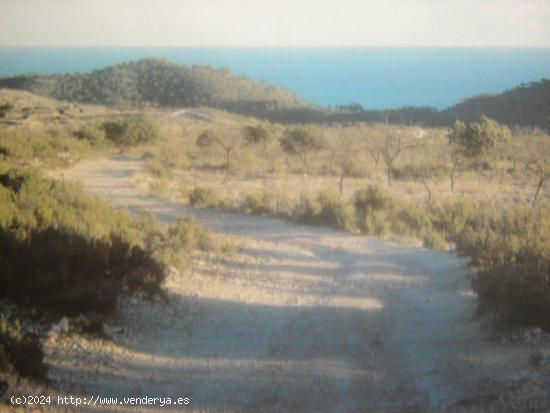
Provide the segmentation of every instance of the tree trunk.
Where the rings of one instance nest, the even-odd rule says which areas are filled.
[[[541,176],[540,178],[539,176],[539,181],[537,186],[533,201],[533,208],[536,204],[539,196],[540,191],[542,188],[547,177]]]
[[[343,194],[343,186],[344,182],[345,174],[341,174],[339,182],[339,193],[341,197]]]
[[[231,149],[229,148],[225,148],[226,152],[226,162],[225,169],[226,171],[229,170],[230,164],[230,155]]]
[[[423,180],[423,183],[428,193],[428,202],[431,206],[432,198],[432,194],[431,189],[430,189],[426,180]]]
[[[450,178],[451,184],[451,191],[454,191],[455,182],[454,178],[455,178],[456,165],[453,165],[452,169],[451,170]]]
[[[387,175],[388,185],[391,186],[392,174],[392,163],[391,161],[387,161],[386,165],[387,167]]]
[[[307,175],[309,172],[308,168],[307,155],[308,154],[304,153],[300,155],[299,156],[300,160],[301,160],[304,167],[304,173]]]

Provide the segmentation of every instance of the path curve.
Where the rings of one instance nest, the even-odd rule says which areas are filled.
[[[138,189],[143,162],[121,158],[88,161],[64,173],[65,179],[81,181],[87,189],[114,204],[132,211],[149,210],[166,223],[186,214],[219,233],[234,237],[243,250],[226,258],[202,257],[185,274],[172,273],[165,286],[170,303],[129,299],[121,303],[119,322],[124,331],[113,331],[113,343],[84,340],[52,344],[48,354],[52,380],[58,387],[87,394],[190,397],[192,412],[376,412],[489,411],[504,386],[494,377],[508,377],[515,368],[509,361],[518,349],[489,342],[475,317],[476,299],[470,289],[466,260],[453,253],[404,246],[322,228],[297,225],[281,220],[194,209],[152,197]]]

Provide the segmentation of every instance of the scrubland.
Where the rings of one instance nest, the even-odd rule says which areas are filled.
[[[387,123],[288,127],[264,123],[252,119],[210,111],[213,120],[209,122],[180,117],[164,117],[162,137],[156,144],[134,153],[148,159],[148,173],[142,181],[153,194],[184,202],[194,206],[279,217],[442,249],[457,249],[469,258],[477,271],[475,286],[482,300],[501,319],[521,324],[549,326],[550,292],[549,288],[550,224],[548,183],[550,163],[550,138],[537,128],[511,130],[485,118],[470,125],[460,125],[447,129],[422,128],[417,126],[392,126]],[[462,143],[452,138],[461,128],[470,128],[478,137],[467,136]]]
[[[314,225],[323,225],[357,234],[386,238],[438,249],[455,249],[470,258],[476,274],[473,283],[482,303],[498,320],[550,329],[550,192],[550,137],[538,129],[509,130],[488,120],[447,129],[380,123],[285,126],[205,108],[189,111],[149,108],[118,110],[98,106],[63,103],[22,92],[0,91],[0,149],[0,250],[2,303],[14,308],[2,321],[0,333],[0,369],[24,376],[45,377],[37,339],[22,332],[19,320],[42,321],[65,315],[87,315],[83,330],[101,331],[94,319],[111,315],[121,294],[159,295],[168,265],[185,266],[195,250],[218,248],[214,237],[188,218],[169,228],[148,216],[132,216],[88,195],[79,186],[46,178],[44,171],[70,166],[85,158],[123,154],[148,163],[138,182],[152,194],[196,207],[279,217]]]
[[[0,279],[2,307],[0,330],[0,370],[44,380],[45,373],[37,334],[21,328],[21,324],[30,324],[36,329],[63,316],[85,316],[80,323],[83,331],[95,334],[102,334],[101,320],[114,314],[118,298],[124,294],[159,295],[168,265],[185,266],[194,250],[211,248],[215,245],[207,232],[189,219],[180,220],[169,228],[148,216],[133,216],[89,195],[78,185],[47,178],[43,173],[47,169],[71,165],[86,157],[108,154],[119,150],[121,143],[109,142],[103,130],[105,124],[121,128],[120,137],[139,136],[140,129],[152,134],[153,124],[142,117],[129,116],[125,121],[115,112],[109,114],[109,124],[103,117],[107,111],[93,107],[59,109],[59,103],[21,93],[3,92],[2,98],[12,102],[8,113],[4,114],[0,131]]]

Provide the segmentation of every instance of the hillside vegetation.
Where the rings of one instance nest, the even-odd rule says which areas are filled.
[[[153,194],[182,200],[198,207],[217,208],[260,215],[275,215],[302,222],[404,241],[418,240],[427,247],[456,248],[470,258],[478,271],[474,281],[481,298],[503,319],[524,325],[538,325],[550,330],[550,244],[549,209],[550,155],[548,135],[535,130],[512,130],[485,116],[469,122],[455,122],[451,130],[391,124],[391,116],[383,123],[284,125],[203,108],[190,114],[148,107],[120,109],[62,102],[21,92],[0,90],[0,160],[0,298],[34,315],[38,309],[46,317],[113,314],[120,294],[159,294],[167,265],[184,265],[195,250],[213,247],[206,232],[187,218],[168,229],[153,221],[123,213],[85,194],[80,187],[45,178],[39,169],[69,166],[86,157],[124,153],[144,160],[148,168],[137,184],[148,186]],[[41,377],[44,373],[37,341],[19,332],[17,313],[13,313],[0,330],[0,368]],[[33,360],[32,366],[20,361]]]
[[[225,68],[217,70],[204,66],[194,66],[177,65],[161,59],[144,59],[139,61],[111,66],[85,74],[79,73],[59,75],[31,75],[0,79],[0,88],[10,88],[21,89],[60,100],[121,106],[151,105],[157,106],[182,107],[212,106],[242,111],[284,107],[307,106],[306,102],[287,90],[260,82],[256,82],[244,77],[235,75]]]
[[[550,227],[548,183],[550,179],[550,139],[537,131],[513,131],[494,120],[483,116],[472,122],[456,122],[450,130],[380,123],[376,124],[285,126],[225,115],[218,123],[174,119],[166,133],[155,146],[147,149],[150,190],[153,194],[187,202],[194,206],[281,217],[292,220],[409,242],[417,240],[429,248],[456,248],[471,259],[477,270],[475,285],[483,301],[491,305],[502,318],[520,324],[534,324],[550,328],[550,297],[548,264],[550,255]]]
[[[377,122],[386,121],[393,124],[412,124],[435,127],[444,126],[451,126],[455,120],[473,121],[483,115],[494,119],[511,127],[535,127],[546,130],[550,130],[550,80],[545,79],[520,86],[496,95],[484,94],[466,99],[462,102],[443,110],[427,107],[406,107],[384,110],[374,110],[364,109],[359,105],[353,104],[331,108],[322,108],[318,107],[285,109],[278,111],[273,111],[264,115],[268,118],[275,121],[300,123],[305,122]],[[262,116],[262,113],[256,112],[255,115]]]
[[[72,317],[84,332],[102,334],[102,321],[114,314],[119,297],[124,294],[138,294],[150,297],[162,295],[161,288],[168,266],[182,267],[188,264],[194,250],[210,248],[213,244],[207,232],[190,219],[183,218],[169,228],[146,216],[133,216],[122,210],[118,210],[87,194],[80,186],[44,177],[44,169],[69,166],[81,159],[103,153],[108,154],[131,146],[153,141],[158,136],[157,123],[143,114],[121,113],[90,107],[75,107],[23,93],[8,93],[1,91],[0,104],[6,111],[0,123],[0,375],[45,379],[46,370],[43,360],[39,332],[62,317]]]
[[[353,103],[344,106],[326,107],[313,105],[285,89],[236,75],[227,69],[215,69],[205,66],[194,66],[177,65],[161,59],[144,59],[139,61],[111,66],[88,73],[41,75],[23,75],[0,79],[0,88],[19,89],[65,101],[101,104],[120,107],[141,106],[182,107],[193,107],[208,106],[282,123],[376,122],[386,121],[393,124],[414,124],[426,126],[451,126],[457,119],[469,122],[485,115],[511,127],[520,126],[535,127],[546,130],[550,129],[550,80],[546,79],[517,87],[497,95],[485,94],[469,98],[458,104],[441,111],[428,107],[407,107],[384,110],[370,110]]]

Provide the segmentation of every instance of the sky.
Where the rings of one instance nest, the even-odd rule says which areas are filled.
[[[513,47],[550,48],[550,0],[207,0],[0,0],[0,47],[185,47],[406,47]]]

